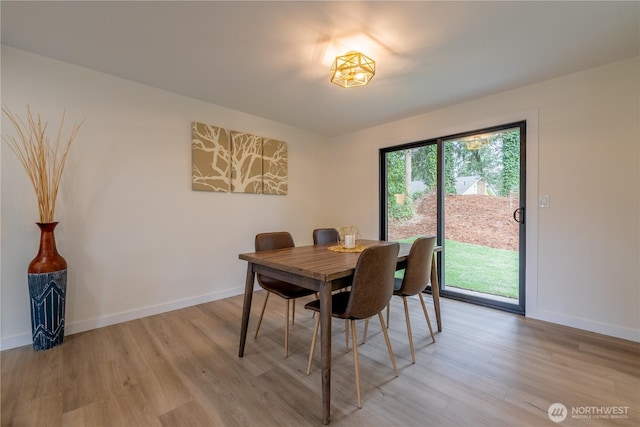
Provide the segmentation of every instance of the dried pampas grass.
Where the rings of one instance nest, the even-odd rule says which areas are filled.
[[[42,122],[39,113],[35,118],[28,105],[26,122],[11,112],[7,107],[3,105],[2,109],[15,129],[18,137],[8,136],[2,136],[2,140],[8,143],[22,164],[31,181],[37,196],[40,222],[45,223],[54,222],[55,205],[60,181],[69,150],[76,136],[83,121],[75,124],[66,142],[62,143],[62,131],[66,113],[66,108],[63,113],[59,130],[54,144],[52,145],[49,138],[46,134],[47,122]]]

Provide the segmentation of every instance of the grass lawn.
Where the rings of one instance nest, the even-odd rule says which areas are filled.
[[[445,244],[446,253],[444,271],[445,276],[444,280],[447,287],[455,287],[495,295],[518,299],[518,288],[519,284],[518,273],[518,252],[458,242],[446,239]],[[416,237],[402,240],[409,243],[413,242]],[[403,270],[401,271],[397,277],[402,277]]]

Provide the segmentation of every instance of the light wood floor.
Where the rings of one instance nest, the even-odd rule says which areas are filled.
[[[34,352],[29,346],[1,352],[1,425],[60,426],[321,426],[321,383],[318,360],[310,377],[305,375],[307,357],[314,321],[298,302],[295,325],[291,329],[289,359],[283,359],[284,300],[271,297],[258,339],[252,337],[265,292],[256,292],[244,359],[237,357],[242,300],[240,296],[188,308],[66,337],[63,346],[43,352]],[[333,320],[332,426],[518,426],[559,425],[551,422],[546,414],[551,403],[564,403],[570,415],[561,425],[640,425],[640,345],[444,299],[442,303],[444,329],[431,344],[418,299],[410,300],[417,363],[412,366],[400,298],[393,298],[390,335],[401,376],[394,378],[378,321],[371,321],[367,343],[359,347],[364,408],[357,410],[352,353],[344,353],[344,322]],[[572,419],[572,407],[612,407],[627,407],[627,419]],[[431,299],[426,298],[433,319]]]

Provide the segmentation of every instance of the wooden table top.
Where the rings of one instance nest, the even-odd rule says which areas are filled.
[[[360,253],[348,253],[331,251],[327,248],[336,244],[330,244],[302,246],[273,250],[240,254],[239,259],[252,263],[320,281],[327,282],[352,275],[358,260]],[[406,262],[411,245],[401,242],[398,262]],[[360,239],[357,244],[367,247],[390,243],[382,241]]]

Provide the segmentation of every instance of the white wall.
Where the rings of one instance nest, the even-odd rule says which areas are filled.
[[[253,239],[256,232],[283,230],[291,232],[297,244],[312,243],[311,229],[328,224],[323,182],[329,153],[326,138],[277,123],[14,49],[2,45],[2,103],[23,117],[27,103],[49,121],[50,130],[57,130],[62,110],[67,107],[68,129],[76,119],[86,119],[70,152],[58,199],[56,217],[60,223],[56,230],[57,249],[68,261],[67,334],[240,293],[244,290],[246,264],[237,258],[238,253],[253,251]],[[289,195],[275,196],[228,193],[196,192],[191,190],[191,156],[190,121],[199,121],[287,141],[289,151]],[[33,189],[22,167],[4,142],[1,151],[1,225],[0,324],[1,349],[30,344],[31,338],[26,268],[38,249],[37,206]],[[13,131],[2,115],[2,135]]]
[[[373,237],[378,236],[378,148],[391,146],[523,119],[528,121],[527,184],[527,276],[526,310],[528,316],[640,342],[640,82],[639,59],[634,58],[615,63],[380,126],[333,139],[334,164],[343,172],[334,187],[343,189],[334,204],[346,207],[335,222],[358,225],[363,234]],[[538,195],[550,195],[550,208],[537,210]]]
[[[252,250],[254,234],[261,231],[288,229],[298,244],[310,243],[314,226],[357,224],[364,237],[378,237],[378,148],[524,119],[528,120],[527,315],[640,342],[640,90],[638,57],[373,128],[331,140],[267,120],[2,46],[2,102],[21,114],[27,102],[55,126],[63,108],[67,106],[69,119],[87,118],[72,149],[61,188],[56,217],[60,222],[56,234],[59,250],[69,263],[67,334],[243,292],[245,267],[236,254]],[[190,122],[195,120],[280,139],[289,142],[289,195],[275,196],[195,192],[190,189]],[[0,349],[31,343],[26,269],[38,246],[37,209],[34,193],[23,170],[5,143],[1,146]],[[539,194],[551,195],[551,208],[538,211],[535,206]],[[326,165],[337,167],[340,173],[327,174]],[[10,131],[3,116],[2,133]]]

